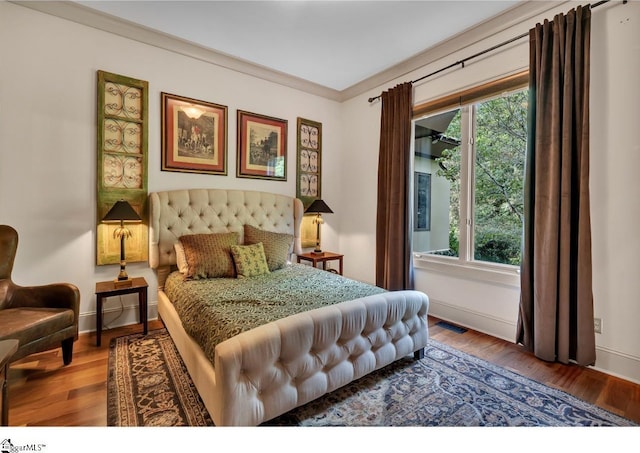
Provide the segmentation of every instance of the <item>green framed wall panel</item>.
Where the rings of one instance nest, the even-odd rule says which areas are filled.
[[[127,200],[143,219],[142,223],[127,225],[133,235],[125,241],[126,262],[146,261],[148,257],[148,211],[147,207],[148,189],[148,82],[103,71],[97,71],[97,183],[96,236],[96,261],[98,265],[115,264],[120,263],[120,241],[112,236],[117,225],[100,223],[102,219],[114,203],[121,199]]]

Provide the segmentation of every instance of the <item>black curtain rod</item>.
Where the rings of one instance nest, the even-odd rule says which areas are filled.
[[[410,82],[413,84],[454,67],[460,65],[464,68],[465,62],[475,58],[523,38],[529,35],[529,31],[496,45],[470,56],[449,65],[412,81]],[[610,1],[611,0],[602,0],[588,6],[592,9],[595,8]],[[374,97],[370,97],[368,100],[369,104],[382,96],[380,95]],[[629,0],[623,0],[622,4],[626,4]]]

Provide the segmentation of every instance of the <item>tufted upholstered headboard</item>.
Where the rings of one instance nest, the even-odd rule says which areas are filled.
[[[159,287],[161,289],[168,274],[176,263],[174,245],[183,234],[218,233],[236,231],[240,233],[240,238],[242,243],[244,226],[248,224],[265,230],[295,235],[292,253],[301,254],[301,244],[300,229],[303,213],[303,205],[299,199],[282,195],[258,191],[213,189],[186,189],[150,193],[149,198],[150,204],[149,259],[150,267],[157,270]]]

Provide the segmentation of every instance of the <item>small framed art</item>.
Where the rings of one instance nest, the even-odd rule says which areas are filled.
[[[162,171],[171,171],[223,175],[227,175],[227,106],[212,103],[161,92],[162,158]]]
[[[239,110],[237,114],[237,127],[238,131],[237,144],[237,177],[248,178],[257,178],[286,181],[287,177],[286,167],[287,151],[287,120],[280,119]]]

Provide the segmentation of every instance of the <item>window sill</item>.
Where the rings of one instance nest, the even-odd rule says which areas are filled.
[[[471,279],[487,283],[493,283],[518,288],[520,287],[520,268],[513,266],[487,263],[471,262],[462,263],[457,258],[439,257],[418,253],[413,253],[414,264],[414,268],[429,271],[443,273],[449,276],[467,279]]]

